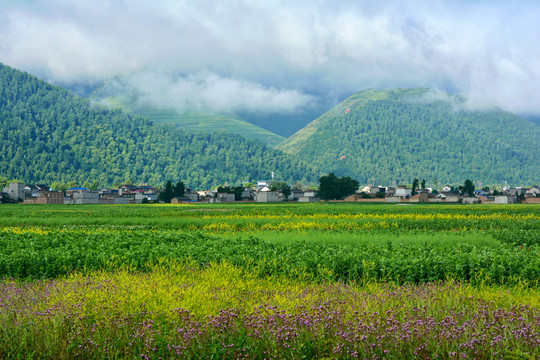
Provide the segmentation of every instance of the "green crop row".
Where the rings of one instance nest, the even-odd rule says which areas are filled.
[[[138,230],[117,228],[113,229],[86,229],[10,231],[2,232],[0,238],[0,277],[37,278],[52,278],[77,270],[107,268],[113,269],[119,264],[128,264],[143,270],[151,263],[164,259],[180,259],[191,258],[202,266],[213,262],[226,261],[241,267],[253,267],[262,276],[284,275],[293,277],[300,273],[306,273],[319,280],[361,281],[365,279],[402,283],[423,283],[445,280],[449,278],[490,283],[508,283],[525,280],[533,283],[540,278],[540,245],[518,246],[495,242],[485,244],[456,239],[450,245],[437,244],[437,234],[432,235],[433,240],[422,243],[393,241],[355,244],[334,242],[309,241],[304,237],[295,238],[295,233],[290,231],[290,241],[274,241],[247,235],[227,236],[210,235],[200,232],[189,233],[169,230]]]

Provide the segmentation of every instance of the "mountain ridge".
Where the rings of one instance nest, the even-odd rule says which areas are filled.
[[[157,185],[169,180],[183,180],[186,184],[195,188],[206,188],[225,183],[235,184],[269,178],[274,171],[277,180],[291,182],[316,182],[316,172],[303,162],[254,140],[248,140],[236,134],[187,132],[172,126],[156,125],[144,118],[93,105],[88,99],[82,98],[58,86],[53,86],[31,75],[0,63],[0,175],[32,182],[76,181],[80,183],[98,181],[103,186],[129,180],[145,182]]]
[[[302,159],[325,171],[353,177],[364,183],[409,183],[416,177],[428,177],[439,181],[456,183],[470,178],[487,183],[522,182],[531,184],[538,181],[539,172],[535,155],[540,149],[537,137],[540,129],[537,124],[496,108],[484,110],[471,110],[464,97],[426,89],[406,89],[378,90],[370,89],[354,94],[281,143],[277,148]]]

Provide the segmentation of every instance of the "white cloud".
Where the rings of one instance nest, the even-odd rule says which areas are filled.
[[[390,1],[386,2],[358,1],[280,1],[256,2],[247,0],[209,1],[82,0],[16,1],[0,0],[0,62],[40,75],[48,80],[64,83],[95,82],[148,69],[165,73],[183,73],[188,84],[173,84],[185,93],[199,93],[199,100],[194,96],[184,102],[207,104],[212,96],[224,108],[223,102],[230,101],[234,109],[241,98],[227,95],[250,92],[245,98],[266,111],[270,105],[282,106],[278,100],[282,94],[288,95],[281,111],[288,111],[291,103],[302,104],[306,102],[289,100],[308,94],[341,96],[370,87],[409,87],[430,86],[457,89],[478,102],[492,103],[513,111],[540,113],[540,48],[537,44],[540,33],[540,4],[536,1],[503,2],[483,1]],[[205,72],[218,78],[200,78]]]
[[[242,112],[283,113],[295,113],[303,110],[311,104],[313,97],[294,90],[279,89],[271,87],[265,87],[259,84],[247,81],[223,77],[211,72],[202,72],[185,76],[176,76],[167,72],[147,71],[141,71],[116,80],[107,84],[113,94],[123,93],[135,98],[139,106],[154,106],[159,108],[172,109],[176,110],[180,113],[192,109],[230,113]]]

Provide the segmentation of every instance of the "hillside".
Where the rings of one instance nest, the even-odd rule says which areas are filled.
[[[464,98],[423,89],[396,89],[392,90],[367,90],[353,95],[280,144],[278,148],[307,162],[326,172],[334,172],[341,176],[351,176],[362,183],[387,184],[411,183],[415,177],[428,179],[428,184],[434,181],[458,183],[468,178],[486,184],[497,184],[506,181],[510,184],[531,184],[540,181],[539,155],[540,151],[540,127],[536,124],[498,109],[482,110],[468,110]]]
[[[140,95],[131,93],[127,94],[121,93],[122,88],[118,89],[112,87],[108,89],[106,84],[105,87],[99,88],[92,94],[91,98],[99,103],[111,108],[117,108],[127,112],[133,115],[138,115],[146,118],[152,121],[156,124],[161,123],[169,124],[190,131],[217,132],[225,131],[242,135],[247,138],[261,141],[273,147],[285,139],[283,137],[263,128],[246,121],[235,115],[221,114],[197,111],[187,111],[180,113],[172,107],[166,108],[158,107],[147,104],[143,100],[139,99]],[[103,97],[104,93],[110,96]]]
[[[46,83],[28,74],[0,64],[0,175],[30,182],[76,181],[80,182],[96,180],[103,186],[128,180],[146,182],[157,185],[167,180],[184,180],[190,187],[205,188],[226,182],[231,184],[269,178],[273,171],[279,180],[291,182],[299,180],[316,181],[316,174],[305,163],[256,141],[248,140],[236,134],[188,132],[172,126],[156,125],[144,118],[127,114],[119,110],[110,110],[103,107],[92,106],[90,102],[63,89]]]

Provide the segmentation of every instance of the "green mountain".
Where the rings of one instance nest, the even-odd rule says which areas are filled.
[[[317,181],[316,173],[305,163],[255,140],[248,140],[237,134],[189,132],[166,124],[156,125],[144,118],[94,105],[88,100],[80,97],[62,88],[50,85],[30,75],[11,68],[0,63],[0,175],[30,182],[78,181],[81,185],[84,181],[97,181],[103,186],[127,180],[148,182],[156,185],[167,180],[182,180],[192,187],[205,188],[226,182],[231,184],[269,178],[272,171],[280,181]]]
[[[285,139],[285,138],[270,131],[246,121],[235,115],[219,114],[196,111],[188,111],[181,113],[172,108],[159,108],[149,105],[140,105],[137,96],[126,96],[122,94],[117,94],[100,99],[101,91],[110,92],[99,88],[92,96],[93,99],[108,107],[121,109],[133,115],[138,115],[146,118],[157,124],[162,123],[171,124],[189,131],[219,132],[224,131],[239,134],[249,139],[253,139],[261,141],[273,147]]]
[[[480,110],[470,110],[465,98],[425,89],[396,89],[392,90],[366,90],[353,95],[280,144],[278,148],[307,162],[326,172],[334,172],[340,176],[351,176],[362,183],[385,184],[411,183],[415,177],[428,179],[428,184],[436,180],[440,183],[461,183],[466,179],[491,184],[500,184],[507,180],[510,184],[525,185],[540,182],[540,155],[539,125],[498,109]]]

